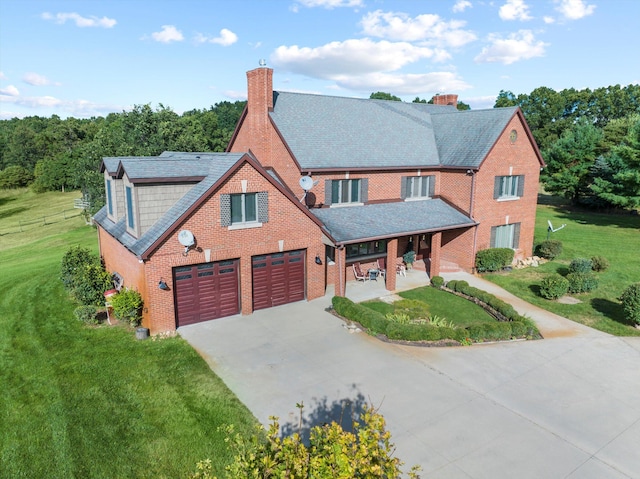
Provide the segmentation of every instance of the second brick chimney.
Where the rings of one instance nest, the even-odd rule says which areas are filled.
[[[438,105],[451,105],[457,108],[458,95],[454,94],[445,94],[441,95],[436,95],[432,98],[433,100],[433,104]]]

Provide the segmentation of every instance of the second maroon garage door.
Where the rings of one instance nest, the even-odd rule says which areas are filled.
[[[253,285],[253,310],[258,310],[305,299],[305,250],[293,251],[256,256],[252,257]]]
[[[177,323],[177,327],[204,321],[214,319],[239,313],[238,259],[218,262],[184,266],[174,268],[174,277]]]

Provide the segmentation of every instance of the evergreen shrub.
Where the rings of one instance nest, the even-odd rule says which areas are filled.
[[[593,267],[592,260],[585,258],[575,258],[570,262],[569,269],[569,273],[586,273],[592,271]]]
[[[598,277],[592,272],[591,271],[584,273],[570,273],[566,276],[569,283],[568,289],[570,293],[578,293],[589,292],[595,290],[598,286]]]
[[[431,285],[437,288],[441,288],[444,284],[444,278],[443,278],[440,276],[433,276],[435,277],[431,278]]]
[[[562,242],[558,240],[544,240],[537,248],[538,255],[546,259],[552,260],[561,254],[563,249]]]
[[[597,272],[601,272],[605,271],[609,268],[610,264],[608,260],[605,257],[601,256],[595,256],[591,258],[593,271]]]
[[[569,289],[569,280],[558,274],[551,274],[542,279],[540,287],[540,294],[544,299],[555,300],[565,295]]]
[[[488,249],[477,251],[475,265],[478,272],[487,272],[500,270],[512,264],[514,256],[514,250],[510,248],[492,248]]]
[[[623,309],[625,313],[625,317],[636,325],[640,325],[640,283],[634,283],[627,287],[622,294],[619,299],[622,303]]]

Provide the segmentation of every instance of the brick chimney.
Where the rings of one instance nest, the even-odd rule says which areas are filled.
[[[248,91],[247,96],[247,119],[250,137],[252,138],[250,148],[263,165],[269,165],[271,162],[271,156],[269,136],[270,131],[268,114],[273,108],[273,69],[262,66],[261,67],[247,72]]]
[[[454,94],[445,94],[441,95],[436,95],[432,98],[433,100],[433,104],[438,105],[451,105],[457,108],[458,95]]]

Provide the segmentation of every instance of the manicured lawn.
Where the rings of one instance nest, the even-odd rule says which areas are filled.
[[[452,322],[457,326],[464,328],[477,324],[496,321],[484,309],[473,303],[455,295],[429,286],[426,286],[399,293],[401,297],[420,301],[427,304],[429,313]],[[383,314],[391,313],[394,309],[393,305],[378,300],[360,303]]]
[[[231,458],[217,426],[233,423],[242,434],[252,432],[255,419],[190,346],[179,337],[157,340],[136,341],[134,332],[127,327],[113,326],[88,327],[74,320],[74,305],[68,298],[58,278],[61,257],[71,244],[97,249],[96,232],[81,221],[67,231],[43,235],[41,239],[26,241],[21,246],[0,248],[0,422],[0,476],[10,478],[136,477],[173,478],[188,476],[199,459],[211,458],[218,476]],[[7,206],[18,210],[24,206],[20,192],[11,201],[0,204],[0,217]],[[6,222],[1,218],[0,231]]]
[[[563,241],[563,253],[553,261],[536,268],[518,269],[509,273],[489,274],[484,276],[512,293],[533,304],[591,327],[619,336],[640,335],[640,330],[636,329],[625,318],[621,305],[617,299],[626,287],[635,282],[640,282],[640,216],[604,214],[572,209],[555,199],[554,204],[539,204],[537,211],[535,245],[547,238],[547,221],[551,220],[555,229],[562,224],[568,225],[563,229],[551,234],[551,238]],[[610,261],[609,270],[598,274],[599,286],[594,292],[573,295],[582,302],[578,304],[563,304],[541,298],[538,294],[540,282],[545,275],[556,272],[566,275],[571,259],[578,257],[602,256]]]

